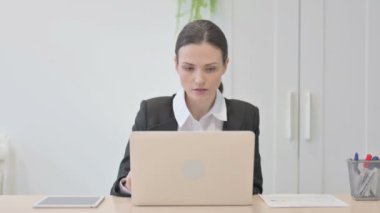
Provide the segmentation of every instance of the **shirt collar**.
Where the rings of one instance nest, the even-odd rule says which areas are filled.
[[[183,126],[183,125],[190,116],[192,116],[188,108],[187,107],[185,100],[185,92],[182,88],[182,90],[178,91],[175,96],[173,100],[173,111],[179,127]],[[204,117],[212,115],[217,119],[221,121],[227,121],[227,110],[225,101],[224,97],[218,89],[217,91],[216,99],[214,103],[214,104],[210,110]]]

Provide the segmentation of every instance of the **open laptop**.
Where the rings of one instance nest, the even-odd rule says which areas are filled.
[[[185,132],[181,131],[131,132],[130,142],[132,181],[132,204],[137,205],[251,205],[252,200],[255,136],[253,132],[247,131]]]

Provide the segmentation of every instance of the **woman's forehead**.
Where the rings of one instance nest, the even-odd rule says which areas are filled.
[[[220,49],[208,43],[204,42],[200,44],[191,44],[185,45],[180,48],[177,56],[180,61],[183,61],[189,63],[199,62],[203,62],[203,64],[220,63],[222,60],[222,53]]]

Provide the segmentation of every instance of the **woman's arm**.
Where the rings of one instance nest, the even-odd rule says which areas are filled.
[[[112,187],[111,190],[110,194],[112,195],[119,196],[130,197],[130,194],[125,192],[121,191],[120,186],[120,181],[124,178],[126,178],[130,171],[130,144],[128,140],[124,156],[120,164],[117,178]],[[140,108],[135,119],[135,123],[133,127],[132,126],[132,131],[142,131],[147,129],[146,114],[147,107],[146,106],[146,101],[142,101],[140,105]]]

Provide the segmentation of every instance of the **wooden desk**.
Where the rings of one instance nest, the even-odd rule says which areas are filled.
[[[35,195],[31,196],[23,196],[17,195],[11,196],[5,195],[0,197],[0,213],[17,213],[40,212],[46,213],[50,212],[59,213],[63,212],[68,213],[85,213],[89,212],[94,213],[169,213],[312,213],[316,212],[331,213],[380,213],[380,201],[355,201],[348,195],[335,195],[340,199],[341,199],[350,205],[349,207],[337,208],[270,208],[257,196],[253,196],[253,202],[252,206],[237,206],[195,207],[135,207],[131,204],[130,199],[110,196],[107,196],[103,202],[98,208],[90,209],[56,209],[33,209],[31,206],[44,197]]]

